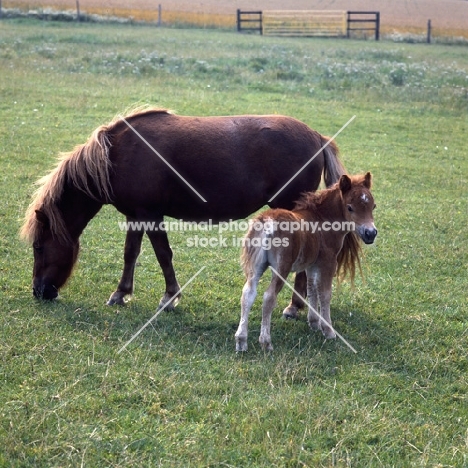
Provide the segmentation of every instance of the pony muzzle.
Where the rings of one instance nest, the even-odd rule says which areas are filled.
[[[36,281],[33,285],[33,295],[36,299],[41,300],[55,300],[58,296],[58,290],[55,286],[51,285],[46,285],[42,282],[36,284]]]
[[[378,232],[375,226],[368,227],[366,226],[361,226],[358,230],[359,234],[361,238],[365,244],[372,244],[374,241],[376,237]]]

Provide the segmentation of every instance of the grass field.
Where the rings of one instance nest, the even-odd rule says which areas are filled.
[[[181,30],[135,26],[67,24],[17,20],[0,22],[0,152],[2,199],[0,207],[0,285],[2,304],[0,319],[0,467],[112,466],[213,467],[468,467],[468,309],[466,299],[468,256],[467,220],[468,60],[465,47],[349,41],[264,38],[217,31]],[[136,295],[126,307],[108,308],[104,303],[115,288],[121,271],[124,236],[116,224],[124,218],[111,207],[105,207],[83,233],[80,261],[59,302],[37,303],[31,296],[32,251],[17,235],[35,180],[53,167],[55,155],[85,141],[93,130],[130,106],[147,103],[167,107],[186,115],[276,113],[296,116],[323,134],[332,135],[355,114],[355,120],[337,139],[349,173],[371,170],[375,181],[377,243],[364,251],[365,281],[359,279],[353,291],[347,283],[334,291],[331,315],[337,330],[358,350],[355,355],[340,341],[324,341],[321,335],[309,331],[305,320],[283,321],[280,314],[290,295],[282,291],[271,328],[275,351],[265,355],[257,344],[260,322],[260,294],[252,313],[248,353],[235,355],[234,335],[239,319],[239,300],[243,282],[237,248],[189,248],[189,233],[170,233],[179,282],[184,285],[202,265],[205,271],[190,285],[175,312],[161,314],[122,354],[116,353],[154,313],[164,285],[149,243],[145,241],[136,275]]]

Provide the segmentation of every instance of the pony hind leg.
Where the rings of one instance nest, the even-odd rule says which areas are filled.
[[[294,288],[294,292],[291,301],[287,307],[283,311],[283,317],[287,319],[297,319],[299,310],[304,308],[304,299],[307,293],[307,278],[305,272],[298,272],[295,277]]]
[[[238,328],[235,334],[236,346],[236,352],[245,352],[248,348],[247,340],[248,334],[248,320],[250,311],[257,294],[257,288],[260,278],[268,266],[265,264],[259,267],[256,271],[249,274],[242,290],[241,303],[241,316]]]
[[[261,330],[260,332],[259,341],[263,349],[267,351],[272,351],[273,347],[271,341],[271,336],[270,332],[271,328],[271,318],[272,312],[276,305],[278,295],[284,285],[283,278],[286,278],[289,273],[290,269],[283,267],[284,268],[278,268],[279,277],[275,272],[272,272],[272,280],[263,297]]]
[[[147,231],[146,233],[150,240],[159,264],[162,270],[166,286],[165,292],[158,305],[158,310],[164,307],[167,310],[173,310],[177,304],[181,296],[180,287],[177,281],[172,261],[173,255],[168,239],[166,231],[162,230],[156,231]]]
[[[133,294],[134,286],[134,274],[136,262],[140,252],[144,231],[128,230],[126,236],[124,251],[124,267],[120,281],[116,290],[111,295],[106,305],[125,305],[125,297]]]

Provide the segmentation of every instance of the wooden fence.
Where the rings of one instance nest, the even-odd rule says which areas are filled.
[[[237,31],[242,32],[258,32],[265,35],[283,36],[324,37],[351,37],[355,31],[363,32],[372,31],[376,40],[379,40],[380,30],[380,12],[337,11],[329,10],[325,11],[315,10],[292,10],[242,11],[237,9]]]

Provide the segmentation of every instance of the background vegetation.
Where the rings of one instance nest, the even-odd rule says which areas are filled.
[[[0,22],[0,152],[2,199],[0,207],[0,287],[2,302],[0,318],[0,466],[256,466],[397,466],[468,466],[467,345],[467,199],[468,63],[466,48],[348,41],[264,38],[217,31],[155,29],[150,27],[75,25],[14,20]],[[239,317],[239,299],[243,281],[236,248],[204,249],[187,247],[188,233],[171,233],[178,277],[182,285],[202,266],[207,266],[201,276],[190,285],[175,312],[162,314],[121,355],[116,353],[154,313],[164,286],[149,242],[145,242],[136,275],[136,296],[126,307],[108,308],[104,302],[115,288],[121,271],[124,235],[116,223],[124,218],[106,206],[83,233],[81,259],[59,302],[39,303],[31,298],[32,251],[17,235],[35,180],[52,168],[55,155],[85,141],[94,128],[131,106],[146,103],[163,106],[188,115],[279,113],[297,117],[324,134],[332,135],[354,114],[357,118],[338,138],[343,160],[350,173],[372,170],[375,180],[377,244],[365,250],[365,281],[359,281],[353,291],[346,283],[334,292],[331,314],[337,329],[359,351],[355,356],[341,341],[324,341],[321,335],[308,330],[304,317],[295,322],[281,320],[281,309],[290,298],[287,290],[282,293],[271,330],[276,351],[266,355],[258,347],[260,299],[253,309],[248,353],[239,356],[234,353],[234,335]]]
[[[76,21],[78,3],[81,21],[106,22],[142,22],[155,24],[160,21],[164,27],[183,27],[236,29],[236,9],[256,11],[275,10],[301,10],[380,11],[380,37],[399,42],[427,42],[427,20],[431,19],[431,41],[466,44],[468,38],[468,30],[466,26],[468,7],[464,1],[454,0],[443,2],[436,0],[420,0],[416,1],[394,0],[390,3],[383,0],[361,0],[350,5],[349,0],[291,0],[286,4],[281,0],[250,0],[249,4],[228,0],[205,0],[201,3],[184,0],[172,0],[168,3],[151,0],[88,0],[74,1],[66,0],[4,0],[0,6],[5,17],[28,16],[47,20]],[[374,31],[353,31],[353,38],[374,39]],[[361,24],[362,28],[370,25]],[[161,16],[158,15],[161,6]]]

